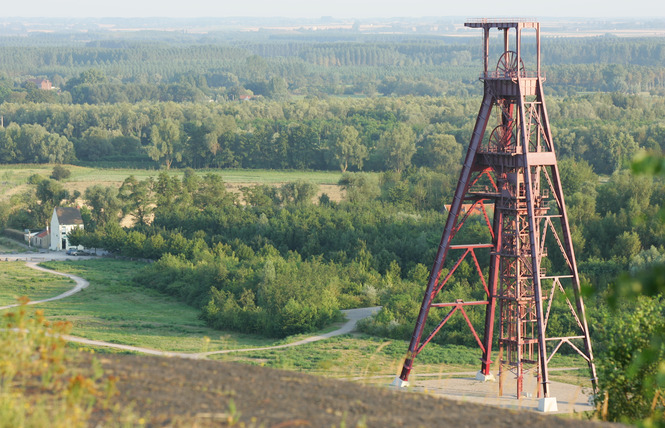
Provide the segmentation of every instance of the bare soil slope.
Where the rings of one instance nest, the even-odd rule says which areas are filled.
[[[556,416],[488,407],[470,403],[461,403],[421,394],[367,386],[303,374],[260,367],[215,361],[128,355],[104,355],[99,357],[107,374],[118,377],[119,399],[124,407],[133,404],[135,412],[144,416],[149,426],[229,426],[229,420],[235,420],[236,426],[291,427],[300,426],[323,427],[354,427],[363,422],[369,427],[477,427],[481,426],[502,427],[568,427],[612,425],[560,418]]]

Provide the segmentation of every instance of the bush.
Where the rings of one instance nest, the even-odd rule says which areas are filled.
[[[56,165],[53,169],[52,174],[51,172],[50,178],[59,181],[69,178],[71,175],[71,171],[68,169],[60,165]]]
[[[635,421],[649,419],[660,426],[665,426],[664,410],[665,388],[659,387],[658,382],[665,359],[665,344],[662,339],[665,328],[665,299],[661,297],[651,298],[642,295],[637,301],[629,301],[623,305],[620,312],[609,312],[598,326],[595,337],[598,369],[599,389],[598,399],[603,419],[631,423]],[[658,344],[654,346],[654,338],[658,339]]]
[[[252,251],[240,257],[229,249],[219,246],[203,260],[188,259],[184,254],[176,255],[166,254],[159,260],[140,271],[134,278],[136,284],[156,289],[202,310],[201,317],[214,328],[278,337],[315,331],[340,318],[340,302],[360,302],[364,297],[363,288],[355,284],[359,274],[353,269],[343,268],[333,263],[326,263],[319,259],[304,261],[294,252],[285,260],[273,247],[265,247],[256,253]],[[372,277],[360,275],[369,282]]]
[[[71,323],[60,321],[51,323],[45,319],[41,310],[36,310],[32,316],[28,313],[27,306],[28,298],[22,298],[20,306],[0,317],[0,348],[3,354],[0,370],[0,427],[86,427],[94,410],[108,409],[111,399],[116,393],[114,377],[105,377],[98,363],[93,361],[92,375],[88,376],[78,370],[76,374],[68,367],[73,363],[80,368],[80,363],[74,361],[75,354],[67,349],[66,343],[62,336],[70,331]],[[107,416],[115,419],[118,415],[113,409]]]

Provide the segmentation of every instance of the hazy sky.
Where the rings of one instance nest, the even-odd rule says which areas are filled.
[[[181,0],[30,0],[25,1],[6,1],[0,9],[0,16],[7,17],[217,17],[244,16],[273,17],[310,17],[331,16],[344,18],[353,17],[359,18],[408,16],[513,17],[543,18],[548,17],[665,17],[665,0],[547,0],[513,0],[509,1],[493,0],[338,0]]]

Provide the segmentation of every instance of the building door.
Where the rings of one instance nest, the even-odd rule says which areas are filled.
[[[61,249],[66,250],[67,248],[67,242],[66,238],[63,238],[62,240]]]

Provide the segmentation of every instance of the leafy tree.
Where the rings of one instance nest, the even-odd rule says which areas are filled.
[[[363,173],[345,173],[338,183],[346,193],[346,197],[348,201],[353,203],[362,202],[367,202],[376,199],[380,194],[380,190],[377,177],[374,175]]]
[[[286,81],[281,77],[272,77],[268,83],[267,88],[267,96],[274,99],[281,99],[288,95],[288,89]]]
[[[235,203],[235,199],[234,195],[226,190],[225,184],[220,175],[216,174],[207,174],[201,182],[199,187],[193,195],[193,206],[203,209],[209,206],[214,207],[220,207]]]
[[[302,204],[311,203],[318,190],[318,186],[312,183],[301,180],[285,184],[280,187],[279,192],[282,203],[287,204]]]
[[[107,222],[100,232],[100,239],[103,243],[103,248],[111,252],[119,253],[126,243],[127,233],[117,222]]]
[[[633,423],[638,421],[645,426],[665,426],[665,332],[665,266],[659,256],[648,262],[642,262],[643,270],[635,269],[621,277],[615,286],[610,289],[609,302],[615,310],[607,316],[600,330],[602,347],[599,353],[599,393],[597,399],[601,404],[601,416],[609,420]],[[638,174],[665,175],[665,158],[661,156],[644,156],[633,163],[633,171]],[[661,220],[665,220],[665,210],[661,215]],[[632,258],[645,257],[638,255]]]
[[[240,189],[244,200],[247,204],[258,207],[268,207],[278,205],[282,202],[279,195],[278,189],[272,186],[263,184],[263,185],[248,186]]]
[[[74,246],[82,245],[87,248],[88,238],[89,233],[84,230],[85,229],[79,228],[75,228],[70,231],[67,235],[69,243]],[[91,246],[88,248],[92,248]]]
[[[40,103],[55,102],[56,97],[54,92],[49,90],[43,90],[35,84],[29,81],[25,86],[25,88],[27,93],[26,97],[26,101],[36,103]]]
[[[56,165],[53,169],[50,178],[55,179],[53,180],[60,181],[69,178],[71,175],[71,171],[68,169],[60,165]]]
[[[156,203],[159,208],[166,209],[172,209],[177,200],[182,196],[182,183],[177,177],[171,176],[165,171],[161,171],[158,176],[155,186],[155,194],[157,195],[157,199]],[[186,175],[190,174],[194,171],[188,168],[186,171]]]
[[[48,179],[44,179],[37,184],[35,191],[36,200],[31,203],[31,211],[36,219],[38,224],[47,224],[53,213],[53,209],[64,201],[68,201],[70,198],[70,193],[63,188],[62,184],[54,180]]]
[[[416,151],[415,138],[415,134],[412,128],[405,124],[400,124],[392,130],[384,132],[381,136],[378,149],[382,156],[387,167],[394,170],[399,173],[401,172],[411,164],[411,160]]]
[[[78,77],[70,79],[67,83],[67,87],[71,90],[74,86],[81,85],[98,85],[102,83],[106,82],[107,78],[103,71],[99,69],[94,68],[90,68],[80,73]]]
[[[15,123],[11,123],[5,128],[0,128],[0,160],[4,163],[9,163],[16,162],[21,160],[19,148],[16,141],[20,135],[20,126]]]
[[[665,374],[662,365],[665,360],[665,350],[663,340],[665,329],[665,300],[661,297],[651,298],[644,295],[632,300],[624,301],[618,308],[620,312],[609,312],[596,327],[595,340],[598,364],[599,398],[602,417],[608,420],[632,423],[646,418],[657,426],[665,426],[663,414],[665,405],[664,399],[665,385],[662,378]]]
[[[14,159],[7,159],[8,161],[13,162],[54,163],[64,163],[72,161],[74,157],[74,150],[73,145],[67,138],[54,133],[49,133],[43,126],[34,124],[26,124],[16,128],[8,129],[5,135],[6,141],[10,146],[5,146],[5,154],[9,151],[14,153]]]
[[[86,189],[85,194],[86,203],[91,207],[91,212],[92,218],[96,227],[103,227],[108,221],[117,220],[118,215],[122,207],[122,203],[118,197],[118,192],[115,188],[96,185]]]
[[[11,88],[8,87],[4,85],[0,85],[0,103],[2,103],[10,100],[12,92]]]
[[[368,156],[366,147],[361,142],[359,133],[355,127],[351,126],[344,126],[340,129],[335,131],[329,138],[329,149],[333,157],[338,164],[342,172],[345,173],[350,165],[362,170],[363,162]]]
[[[125,179],[118,192],[119,199],[124,203],[123,210],[123,214],[131,214],[139,225],[146,225],[149,223],[154,206],[154,195],[153,191],[154,183],[152,179],[139,181],[133,175]]]
[[[183,147],[181,143],[181,135],[179,127],[172,119],[164,119],[156,125],[152,127],[151,132],[150,141],[151,145],[147,147],[147,152],[152,160],[162,162],[165,166],[169,170],[174,161],[178,162],[182,160],[182,153]]]
[[[454,136],[443,132],[435,127],[429,127],[420,138],[418,142],[418,148],[413,160],[414,164],[444,171],[453,170],[458,170],[461,162],[463,151],[462,145],[458,143]]]

